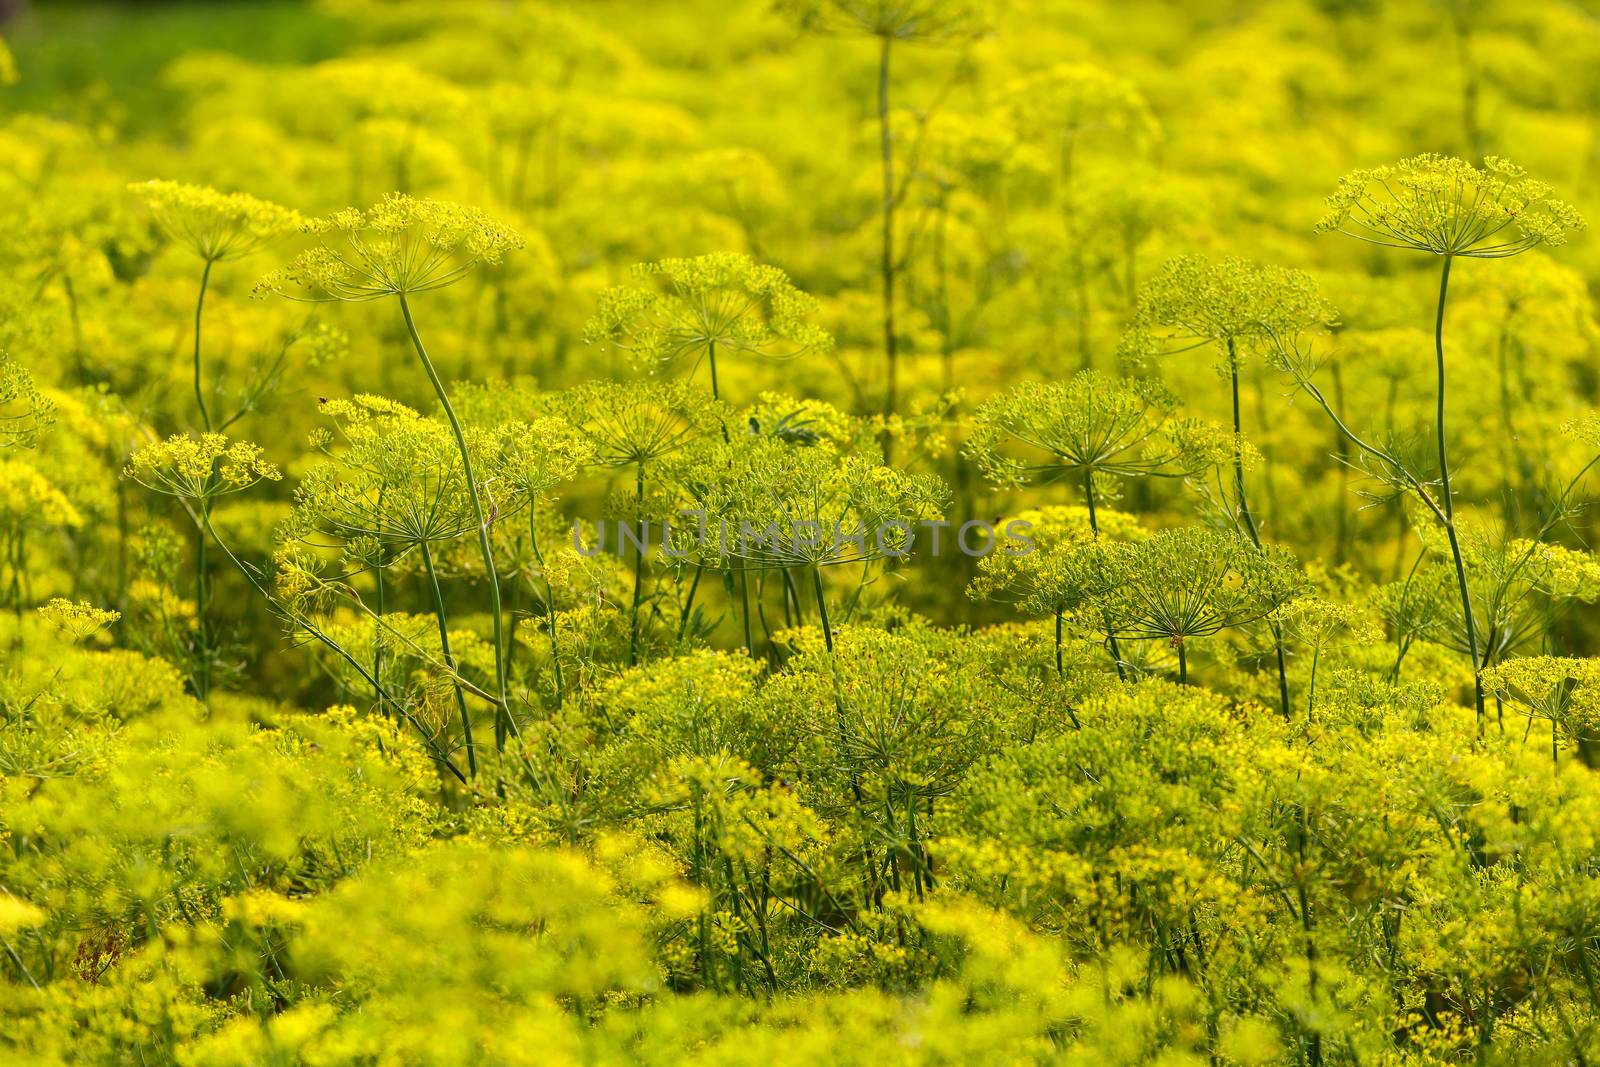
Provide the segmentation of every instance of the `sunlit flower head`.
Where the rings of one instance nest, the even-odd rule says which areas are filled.
[[[1340,232],[1385,247],[1408,248],[1440,255],[1494,258],[1512,256],[1539,245],[1558,245],[1585,223],[1574,207],[1552,197],[1549,185],[1527,177],[1523,169],[1499,157],[1487,157],[1479,168],[1457,158],[1425,153],[1385,167],[1355,171],[1341,179],[1316,230]]]
[[[269,241],[300,226],[303,218],[294,211],[244,193],[223,193],[211,188],[164,180],[153,180],[134,184],[130,188],[149,208],[153,216],[169,239],[193,252],[208,263],[243,257]]]
[[[318,244],[295,258],[288,266],[264,278],[257,286],[258,293],[273,292],[304,299],[362,301],[435,290],[454,284],[479,263],[498,264],[507,251],[522,247],[521,235],[475,208],[395,193],[366,211],[352,208],[306,222],[303,229],[317,238]]]
[[[602,295],[598,309],[585,332],[586,340],[612,345],[646,363],[698,362],[709,353],[758,355],[780,359],[832,348],[832,336],[812,322],[818,308],[815,299],[795,288],[784,271],[737,253],[718,253],[685,259],[667,259],[634,267],[629,285],[613,288]]]
[[[179,434],[142,446],[134,451],[123,474],[153,491],[189,500],[203,500],[243,490],[261,480],[279,481],[281,474],[275,466],[264,459],[260,447],[244,441],[231,441],[223,434],[207,433],[198,437],[188,434]]]

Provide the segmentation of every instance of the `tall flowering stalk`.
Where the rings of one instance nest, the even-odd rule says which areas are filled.
[[[1339,232],[1377,246],[1420,251],[1440,258],[1440,273],[1434,325],[1436,368],[1436,439],[1441,501],[1435,509],[1447,535],[1455,567],[1463,620],[1473,667],[1476,711],[1481,725],[1484,714],[1484,695],[1476,625],[1453,504],[1446,436],[1446,371],[1444,325],[1452,265],[1457,258],[1500,259],[1518,255],[1540,245],[1558,245],[1584,224],[1576,209],[1552,197],[1549,186],[1527,177],[1524,169],[1497,157],[1486,157],[1481,167],[1438,154],[1424,154],[1384,167],[1355,171],[1341,179],[1317,228],[1319,232]]]
[[[282,476],[275,466],[264,460],[260,448],[247,442],[232,442],[221,434],[206,433],[197,438],[183,433],[135,449],[123,474],[154,492],[174,497],[182,503],[196,524],[199,566],[196,575],[195,596],[196,635],[194,693],[203,701],[209,694],[215,650],[208,622],[211,587],[204,563],[207,538],[216,536],[210,519],[215,502],[220,497],[244,490],[262,480],[279,480]]]
[[[203,262],[193,317],[192,388],[203,431],[207,435],[227,425],[216,426],[206,399],[203,370],[202,330],[204,307],[213,269],[218,263],[243,257],[299,225],[302,218],[294,211],[243,193],[223,193],[211,188],[163,180],[154,180],[132,185],[129,189],[146,204],[156,222],[171,241],[198,257]],[[195,503],[207,512],[197,523],[195,574],[200,669],[197,690],[203,698],[209,687],[210,641],[206,612],[208,597],[208,537],[211,496],[200,496]]]
[[[1240,364],[1246,355],[1266,349],[1279,339],[1295,337],[1332,321],[1336,312],[1320,297],[1315,280],[1305,272],[1258,264],[1245,259],[1231,258],[1213,262],[1195,254],[1171,259],[1141,292],[1135,319],[1122,344],[1122,359],[1136,364],[1151,354],[1174,353],[1205,347],[1219,349],[1223,358],[1217,369],[1229,381],[1234,439],[1232,453],[1234,495],[1229,515],[1258,550],[1264,551],[1258,525],[1249,503],[1245,478],[1246,454],[1240,404]],[[1281,710],[1286,719],[1291,714],[1285,647],[1279,626],[1269,618],[1275,642]]]
[[[313,299],[361,302],[396,297],[409,338],[454,436],[462,462],[490,594],[495,650],[497,690],[496,746],[503,749],[508,733],[516,731],[507,699],[506,650],[500,590],[491,541],[490,522],[462,424],[416,327],[409,297],[447,287],[467,276],[477,264],[499,264],[506,252],[522,246],[520,235],[475,208],[392,193],[366,212],[352,208],[305,223],[305,231],[317,237],[317,244],[259,284],[258,290]]]
[[[876,107],[881,181],[880,223],[881,229],[879,273],[882,297],[882,325],[886,380],[882,414],[887,424],[898,408],[898,338],[896,330],[896,276],[899,262],[896,247],[896,213],[906,191],[896,177],[891,99],[891,72],[893,48],[897,42],[945,41],[974,36],[984,24],[981,0],[780,0],[780,5],[804,28],[829,32],[854,33],[876,39],[878,48]]]
[[[203,265],[194,315],[193,368],[194,395],[204,431],[210,433],[214,428],[202,385],[202,316],[212,270],[217,263],[246,256],[272,239],[297,227],[303,221],[294,211],[242,193],[225,194],[211,188],[161,180],[133,184],[130,189],[145,202],[159,226],[172,241],[200,258]]]

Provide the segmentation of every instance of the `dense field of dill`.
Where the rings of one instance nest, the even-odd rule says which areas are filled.
[[[315,3],[37,4],[0,29],[0,994],[0,1062],[23,1064],[1588,1064],[1600,1058],[1600,561],[1588,549],[1600,487],[1600,249],[1581,216],[1600,207],[1600,18],[1579,0],[1209,1],[975,0],[321,0]]]

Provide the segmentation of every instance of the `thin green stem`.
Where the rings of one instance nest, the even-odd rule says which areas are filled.
[[[1235,438],[1233,444],[1233,463],[1238,511],[1252,543],[1259,552],[1264,552],[1258,529],[1248,503],[1243,467],[1241,414],[1237,347],[1231,335],[1227,342],[1227,351],[1231,393],[1233,427]],[[1287,676],[1286,653],[1281,629],[1275,621],[1268,621],[1274,640],[1281,712],[1286,721],[1292,714]]]
[[[434,759],[462,784],[467,784],[467,779],[419,721],[391,694],[387,693],[382,685],[352,653],[330,637],[308,617],[295,611],[286,604],[280,604],[286,619],[340,657],[364,680],[373,685],[381,700],[385,700],[414,728]],[[257,592],[270,603],[277,603],[259,577],[248,568],[216,534],[207,514],[202,512],[201,519],[206,532],[216,540],[219,547],[227,558]]]
[[[538,541],[535,503],[530,499],[529,515],[530,539],[533,553],[541,571],[541,576],[544,580],[545,604],[546,617],[551,650],[557,705],[561,705],[564,693],[564,684],[559,651],[553,590],[545,573],[545,561]]]
[[[1085,466],[1083,478],[1083,487],[1091,531],[1097,542],[1100,536],[1093,484],[1093,469]],[[1117,640],[1108,619],[1106,625],[1109,648],[1119,679],[1127,680]],[[1061,673],[1061,614],[1058,610],[1056,619],[1057,629],[1057,673]]]
[[[462,459],[465,478],[478,529],[478,540],[490,593],[493,628],[497,688],[496,749],[503,751],[508,733],[518,732],[510,711],[508,701],[501,597],[489,530],[463,429],[441,380],[416,329],[406,294],[399,293],[399,300],[403,318],[415,350],[432,385],[450,426]]]
[[[880,43],[877,95],[877,114],[880,136],[880,159],[882,183],[881,253],[880,268],[883,309],[883,331],[887,378],[883,414],[885,421],[883,445],[885,462],[889,461],[892,444],[887,424],[896,411],[898,400],[897,344],[895,326],[895,274],[894,221],[896,201],[890,104],[890,85],[892,37],[883,33]]]
[[[445,605],[429,546],[425,541],[421,546],[421,554],[426,574],[433,596],[442,656],[446,665],[452,674],[452,684],[457,701],[467,755],[469,775],[475,779],[477,772],[477,764],[470,717],[463,691],[455,677],[459,672],[450,646]]]
[[[204,398],[202,384],[201,339],[201,328],[204,302],[208,290],[209,278],[214,262],[208,258],[205,262],[195,308],[194,322],[193,369],[193,386],[195,398],[205,431],[209,433],[212,429],[212,421]]]
[[[1476,711],[1480,732],[1484,726],[1485,706],[1479,666],[1477,631],[1462,551],[1455,522],[1447,450],[1445,417],[1446,411],[1446,369],[1443,339],[1443,330],[1452,257],[1446,254],[1443,258],[1436,314],[1435,337],[1437,377],[1436,394],[1436,433],[1445,526],[1454,564],[1473,674]]]
[[[812,570],[815,595],[817,600],[827,650],[830,654],[834,651],[833,632],[827,606],[825,590],[821,574],[821,568],[813,565]]]
[[[636,547],[633,576],[633,588],[630,615],[630,637],[629,664],[638,663],[639,619],[642,596],[643,571],[646,547],[649,538],[643,515],[644,465],[640,461],[636,470],[635,525],[642,538],[641,544]]]
[[[196,532],[195,575],[196,603],[196,668],[195,681],[196,695],[203,703],[208,701],[211,678],[211,638],[209,622],[210,587],[208,579],[209,560],[207,531],[213,499],[207,497],[199,502],[203,520]]]

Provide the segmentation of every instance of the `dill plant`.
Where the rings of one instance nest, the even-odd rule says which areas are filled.
[[[1517,657],[1484,671],[1485,687],[1499,699],[1510,700],[1526,710],[1529,733],[1535,719],[1544,719],[1550,723],[1550,753],[1553,765],[1560,765],[1560,737],[1563,732],[1580,743],[1593,739],[1595,726],[1600,724],[1600,663],[1595,660],[1549,656]]]
[[[50,425],[54,417],[54,403],[40,392],[31,373],[17,362],[0,352],[0,447],[30,447],[36,443],[39,433]]]
[[[149,490],[178,499],[196,528],[195,608],[196,644],[192,650],[195,694],[203,700],[208,697],[217,651],[208,619],[212,588],[203,545],[216,537],[211,514],[218,498],[245,490],[262,480],[279,480],[283,476],[273,464],[266,462],[259,447],[244,441],[230,441],[221,434],[206,433],[197,438],[189,434],[176,435],[144,445],[133,452],[123,473]]]
[[[1186,478],[1216,459],[1208,454],[1226,446],[1226,439],[1196,421],[1176,417],[1177,398],[1160,383],[1146,379],[1119,379],[1094,371],[1082,371],[1065,383],[1025,383],[987,401],[974,412],[975,429],[968,435],[965,450],[991,482],[1005,487],[1070,479],[1078,484],[1093,538],[1100,537],[1096,498],[1114,497],[1116,482],[1149,477]],[[1125,672],[1114,632],[1107,634],[1109,650],[1120,677]],[[1063,611],[1055,611],[1058,671]]]
[[[1092,361],[1089,285],[1091,272],[1086,259],[1089,220],[1080,190],[1083,146],[1105,142],[1139,152],[1159,137],[1160,127],[1143,96],[1132,82],[1090,64],[1062,63],[1016,80],[1004,90],[1003,108],[1018,137],[1042,148],[1047,158],[1053,157],[1058,207],[1062,220],[1076,323],[1076,345],[1081,369],[1091,369]],[[1125,217],[1122,231],[1124,242],[1131,242],[1135,222]],[[1124,276],[1131,279],[1134,267],[1129,253]]]
[[[1355,171],[1341,179],[1317,228],[1322,232],[1339,232],[1378,246],[1425,253],[1438,257],[1440,268],[1434,327],[1436,378],[1435,431],[1440,500],[1424,497],[1446,532],[1455,566],[1464,628],[1475,677],[1479,668],[1478,635],[1456,523],[1446,435],[1447,386],[1444,326],[1451,270],[1456,259],[1506,259],[1542,245],[1559,245],[1584,223],[1579,213],[1564,202],[1554,199],[1548,186],[1528,177],[1523,169],[1499,157],[1486,157],[1481,167],[1453,158],[1430,154],[1407,158],[1391,166]],[[1475,703],[1481,721],[1484,713],[1483,687],[1474,681]]]
[[[886,425],[899,410],[899,334],[896,327],[897,275],[900,268],[896,216],[907,192],[907,181],[897,173],[891,92],[891,65],[896,43],[963,41],[983,32],[988,14],[987,3],[976,0],[782,0],[777,6],[804,29],[821,32],[854,34],[876,39],[878,46],[876,104],[881,185],[879,212],[881,224],[879,267],[882,333],[886,375],[882,414]]]
[[[1139,641],[1164,640],[1177,653],[1180,683],[1188,684],[1188,642],[1223,630],[1266,619],[1298,584],[1295,561],[1282,549],[1261,547],[1235,532],[1194,528],[1159,531],[1145,540],[1088,546],[1096,583],[1091,599],[1106,618],[1112,634]]]
[[[945,488],[934,477],[909,474],[881,464],[870,451],[853,455],[765,436],[748,443],[735,458],[725,514],[732,533],[726,550],[745,571],[775,568],[784,573],[797,568],[809,576],[827,649],[833,650],[834,634],[823,576],[824,568],[909,556],[919,523],[940,514]]]
[[[300,227],[300,215],[290,210],[243,193],[223,194],[211,188],[155,179],[131,187],[132,192],[144,201],[167,238],[199,258],[203,264],[194,314],[193,367],[193,391],[204,432],[211,433],[215,429],[203,386],[201,325],[205,300],[213,268],[219,263],[248,255],[271,240]]]
[[[721,422],[720,407],[696,400],[684,383],[665,379],[625,383],[593,381],[563,395],[559,409],[571,422],[589,436],[593,446],[591,463],[606,469],[633,469],[635,490],[626,505],[633,515],[635,540],[632,596],[629,608],[629,663],[639,659],[646,555],[650,524],[645,508],[647,475],[654,465],[708,431],[712,421]],[[619,526],[617,532],[619,546],[626,539]]]
[[[718,253],[689,259],[671,259],[635,266],[629,285],[606,290],[585,332],[585,340],[615,346],[646,366],[687,363],[691,375],[702,361],[707,364],[713,401],[722,399],[717,370],[717,355],[761,356],[780,360],[832,349],[832,338],[813,322],[817,302],[794,287],[782,271],[737,253]]]
[[[315,546],[318,534],[333,538],[352,566],[372,570],[377,594],[372,673],[377,680],[384,675],[385,572],[417,554],[431,595],[444,667],[454,677],[458,665],[452,653],[446,606],[436,570],[433,547],[470,535],[477,526],[456,444],[445,427],[402,406],[374,398],[358,398],[353,402],[329,401],[323,411],[335,420],[345,444],[336,457],[307,471],[296,490],[296,511],[280,534]],[[470,775],[477,775],[478,763],[470,716],[461,683],[453,681]]]
[[[305,230],[317,239],[316,245],[258,284],[258,290],[310,299],[363,302],[395,297],[412,345],[455,438],[476,525],[493,626],[496,663],[496,747],[501,748],[516,726],[507,697],[506,654],[499,580],[492,547],[489,512],[483,505],[483,484],[476,478],[465,432],[442,381],[416,329],[409,298],[448,287],[468,275],[477,264],[494,264],[522,244],[520,235],[474,208],[394,193],[366,212],[353,208],[306,223]]]
[[[1286,337],[1297,339],[1330,323],[1337,313],[1322,298],[1314,279],[1305,272],[1263,265],[1238,257],[1214,262],[1196,254],[1174,258],[1141,290],[1135,317],[1120,346],[1123,360],[1137,366],[1149,357],[1209,347],[1219,350],[1218,371],[1229,383],[1234,438],[1232,500],[1223,499],[1228,520],[1238,526],[1259,551],[1265,550],[1245,486],[1246,450],[1240,404],[1240,371],[1242,359],[1267,352]],[[1281,712],[1290,716],[1287,664],[1282,638],[1273,622]]]

